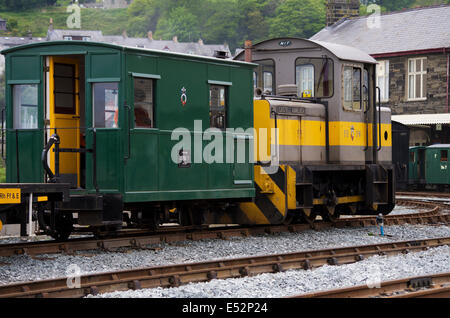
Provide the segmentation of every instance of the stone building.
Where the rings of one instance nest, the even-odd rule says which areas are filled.
[[[353,46],[367,52],[379,62],[377,66],[377,86],[380,87],[382,104],[391,108],[394,119],[412,127],[410,144],[450,143],[450,121],[445,123],[439,121],[423,123],[419,116],[413,117],[402,117],[403,115],[420,114],[449,114],[449,93],[450,17],[450,5],[439,5],[383,14],[350,18],[345,18],[332,25],[326,27],[314,35],[311,39]],[[436,119],[443,116],[438,115],[430,117]],[[420,135],[413,130],[421,131]]]
[[[358,0],[329,0],[327,3],[327,18],[326,25],[329,26],[334,24],[344,18],[353,17],[358,17],[359,13],[360,1]]]

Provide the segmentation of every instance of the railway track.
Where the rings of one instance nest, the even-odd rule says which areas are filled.
[[[0,286],[0,298],[19,297],[81,297],[91,294],[95,294],[133,289],[164,287],[174,287],[193,282],[203,282],[215,279],[237,278],[265,273],[273,273],[296,269],[310,269],[319,267],[325,264],[336,265],[354,263],[373,255],[390,255],[425,250],[432,247],[450,245],[450,237],[412,241],[407,241],[339,248],[271,255],[219,260],[196,263],[152,267],[103,273],[98,273],[83,275],[78,278],[79,285],[74,288],[69,288],[77,281],[75,277],[53,279],[12,284]]]
[[[48,241],[6,244],[0,244],[0,256],[49,254],[61,253],[72,254],[77,251],[88,250],[111,250],[124,247],[138,249],[145,249],[145,246],[152,244],[177,242],[187,240],[213,239],[218,238],[223,239],[240,236],[251,236],[284,232],[297,232],[307,230],[312,228],[317,230],[335,227],[341,228],[348,227],[355,227],[376,226],[375,217],[371,216],[358,217],[342,218],[334,222],[317,221],[312,224],[299,224],[264,226],[248,227],[235,226],[212,228],[196,230],[191,228],[176,228],[171,227],[150,235],[134,235],[124,235],[117,237],[101,239],[87,238],[72,239],[64,242]],[[389,215],[385,217],[385,225],[420,224],[436,224],[441,225],[450,223],[450,214],[440,214],[441,207],[433,203],[414,200],[398,200],[399,205],[411,206],[425,210],[424,212],[399,215]]]
[[[290,297],[291,298],[365,298],[372,297],[395,298],[450,298],[450,273],[441,273],[439,274],[414,277],[382,282],[377,287],[372,288],[367,285],[361,285],[352,287],[336,289],[326,291],[311,293]]]

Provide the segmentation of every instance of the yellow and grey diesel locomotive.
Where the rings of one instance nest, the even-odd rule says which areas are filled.
[[[0,185],[0,223],[21,223],[23,234],[34,219],[38,220],[41,231],[58,239],[66,239],[75,227],[94,232],[115,231],[125,226],[151,228],[172,221],[184,225],[215,224],[279,224],[293,222],[312,222],[317,215],[333,220],[343,214],[366,214],[389,213],[395,205],[394,178],[391,160],[391,116],[389,109],[377,106],[376,61],[361,51],[340,45],[293,38],[270,40],[251,46],[233,59],[212,58],[84,41],[60,41],[31,44],[4,50],[6,65],[6,125],[3,130],[6,141],[6,183]]]
[[[267,158],[258,158],[258,162],[278,161],[281,168],[276,174],[264,174],[264,165],[255,165],[255,185],[259,194],[265,196],[278,207],[276,212],[266,210],[264,204],[242,204],[241,209],[248,218],[258,223],[288,222],[298,217],[311,221],[319,214],[326,219],[333,219],[343,214],[386,214],[392,211],[395,204],[395,191],[392,164],[391,113],[389,108],[377,106],[379,89],[376,85],[376,61],[364,52],[347,46],[296,38],[281,38],[264,41],[252,46],[248,40],[245,49],[234,58],[259,64],[253,75],[255,93],[254,108],[254,125],[256,130],[277,127],[279,136],[271,136],[271,152]],[[277,199],[286,203],[276,205]]]

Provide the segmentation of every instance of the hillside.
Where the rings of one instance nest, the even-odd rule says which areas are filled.
[[[71,13],[66,12],[66,6],[50,6],[42,8],[32,9],[18,12],[6,11],[0,11],[0,18],[8,21],[8,31],[0,31],[0,36],[26,36],[29,29],[34,36],[46,36],[49,24],[50,18],[53,19],[54,28],[59,29],[67,29],[67,20]],[[85,8],[81,10],[81,28],[88,30],[101,30],[106,35],[122,34],[123,31],[127,29],[128,21],[127,9],[113,9],[109,10],[89,9]]]

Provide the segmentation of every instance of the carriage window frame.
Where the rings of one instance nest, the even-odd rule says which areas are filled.
[[[342,101],[344,110],[351,111],[363,111],[363,96],[364,98],[363,89],[363,72],[364,68],[358,65],[353,65],[347,64],[343,65],[342,74]],[[359,99],[355,99],[355,83],[360,83],[359,84]],[[359,71],[359,81],[355,82],[355,71]],[[347,71],[350,71],[351,77],[348,77],[348,73],[346,76]],[[351,97],[351,99],[348,98]]]
[[[443,162],[447,162],[448,160],[448,150],[440,150],[440,161]]]
[[[119,81],[98,81],[92,82],[92,88],[91,86],[92,96],[92,127],[100,129],[119,129],[119,103],[120,85]],[[116,84],[115,90],[117,91],[116,102],[116,106],[115,104],[114,110],[110,110],[106,111],[106,105],[104,105],[103,112],[104,116],[105,116],[103,124],[105,126],[98,126],[96,120],[96,114],[97,110],[96,105],[96,94],[95,90],[96,86],[105,85],[113,85]],[[111,113],[115,113],[113,115],[113,127],[107,127],[106,124],[107,123],[105,112]],[[105,94],[107,89],[105,88]],[[117,118],[117,123],[116,121]]]
[[[35,83],[25,83],[21,84],[12,84],[12,96],[13,104],[12,102],[13,110],[13,125],[14,129],[38,129],[39,104],[39,85]],[[18,92],[15,90],[21,87],[33,87],[35,90],[33,100],[36,104],[25,104],[21,103],[21,99],[19,100],[21,104],[17,104],[18,98],[17,92],[21,97],[19,98],[23,98],[22,96],[23,90],[22,92]],[[24,122],[22,120],[22,107],[28,107],[25,109],[35,108],[33,113],[35,113],[35,117],[32,121],[30,126],[23,126]]]
[[[216,128],[221,130],[225,130],[228,124],[228,120],[227,115],[228,115],[229,99],[229,83],[212,81],[208,81],[209,86],[208,87],[209,97],[208,102],[209,100],[209,112],[210,128]],[[221,92],[219,92],[219,104],[222,102],[222,96],[223,98],[223,106],[219,105],[219,106],[213,106],[212,101],[212,88],[218,88],[219,90],[223,90],[223,96]],[[220,126],[214,119],[221,115],[221,110],[223,119]],[[223,107],[223,109],[219,109],[219,107]]]

